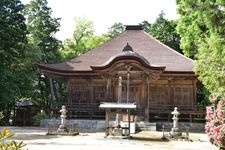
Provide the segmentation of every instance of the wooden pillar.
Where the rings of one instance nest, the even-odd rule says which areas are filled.
[[[72,84],[70,80],[68,80],[67,84],[67,88],[68,98],[67,102],[69,105],[72,104]]]
[[[193,96],[193,101],[192,105],[196,106],[197,102],[197,87],[196,83],[197,85],[197,80],[193,80],[193,93],[194,91]]]
[[[109,83],[110,81],[109,90],[109,101],[111,102],[113,99],[113,92],[112,81],[112,77],[110,75],[109,81],[110,79]]]
[[[90,118],[92,119],[95,114],[96,107],[95,107],[97,102],[96,101],[94,97],[94,91],[95,93],[94,88],[93,80],[91,79],[90,79],[86,82],[90,83],[88,85],[88,89],[87,90],[89,91],[90,95],[89,99],[87,99],[87,100],[89,104],[88,105],[90,106],[87,106],[91,108],[89,112],[90,114]],[[97,108],[98,110],[98,107]]]
[[[54,92],[53,85],[53,79],[51,78],[49,78],[50,88],[51,94],[51,98],[49,102],[50,109],[51,107],[52,109],[52,105],[53,101],[57,100],[56,99]]]
[[[130,110],[128,108],[128,134],[130,137]]]
[[[107,85],[106,98],[108,102],[112,99],[111,96],[112,92],[111,85],[111,76],[108,76],[106,79]]]
[[[113,101],[116,102],[117,102],[118,92],[118,80],[116,80],[113,85]]]
[[[169,84],[168,82],[169,86],[170,91],[169,89],[170,98],[169,96],[170,100],[169,106],[176,104],[174,102],[174,89],[173,80],[171,79],[168,80]]]
[[[96,103],[96,101],[94,101],[94,91],[95,93],[94,88],[93,80],[90,80],[89,83],[90,83],[89,87],[90,93],[90,103]]]
[[[173,104],[172,90],[172,86],[171,81],[172,83],[171,79],[168,79],[168,101],[167,105],[170,106]]]
[[[147,91],[146,94],[146,99],[145,97],[146,102],[146,106],[145,109],[146,107],[145,114],[145,121],[149,121],[150,119],[149,113],[150,105],[149,107],[150,93],[149,92],[150,88],[149,81],[149,77],[146,77],[145,83]]]
[[[190,111],[189,118],[190,116],[189,120],[190,118],[190,123],[192,123],[192,113]]]
[[[172,80],[170,77],[168,80],[168,105],[167,103],[168,107],[168,111],[170,108],[172,104],[173,105],[174,104],[173,100],[173,96],[172,91],[173,93],[172,84]],[[168,116],[168,121],[169,123],[171,119],[171,115],[170,112],[169,110]]]
[[[109,134],[109,116],[110,110],[108,109],[106,109],[105,120],[105,129],[106,127],[105,132],[105,136],[108,136]]]

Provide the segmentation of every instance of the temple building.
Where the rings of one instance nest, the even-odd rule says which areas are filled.
[[[99,108],[100,102],[117,102],[118,94],[118,87],[119,77],[122,77],[122,88],[121,101],[122,103],[133,102],[137,105],[136,114],[140,120],[150,120],[156,116],[162,114],[170,114],[174,107],[178,107],[180,112],[189,114],[195,111],[195,107],[197,103],[196,98],[197,82],[197,78],[193,71],[194,64],[193,60],[181,54],[160,42],[145,32],[141,26],[126,26],[126,30],[114,38],[97,48],[91,50],[67,62],[56,64],[39,64],[38,66],[40,71],[46,76],[51,79],[58,80],[62,80],[67,84],[68,92],[68,98],[64,104],[70,112],[70,116],[76,116],[80,115],[93,117],[102,116],[104,117],[104,113]]]

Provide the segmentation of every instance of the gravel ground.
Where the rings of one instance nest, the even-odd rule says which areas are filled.
[[[149,131],[141,132],[132,135],[131,139],[123,139],[111,137],[104,138],[104,132],[82,132],[76,136],[66,136],[50,135],[46,135],[47,129],[43,128],[33,127],[0,127],[0,130],[7,128],[16,133],[14,139],[19,141],[23,140],[26,145],[25,149],[32,150],[72,150],[76,149],[83,150],[106,150],[104,149],[111,150],[126,150],[124,149],[135,150],[168,150],[172,149],[175,150],[216,150],[216,148],[209,143],[206,134],[202,133],[190,133],[190,141],[180,140],[173,140],[163,141],[161,140],[162,134],[161,132],[157,132]]]

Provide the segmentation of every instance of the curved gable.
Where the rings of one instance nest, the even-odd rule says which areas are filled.
[[[91,66],[92,70],[95,71],[106,70],[110,70],[110,69],[114,64],[121,63],[130,63],[135,62],[139,64],[141,64],[141,67],[142,65],[145,69],[154,70],[158,70],[163,72],[165,70],[165,66],[155,66],[151,65],[149,61],[147,60],[142,56],[135,52],[131,51],[128,51],[124,52],[120,53],[122,54],[116,55],[112,57],[107,61],[104,64],[96,66]]]

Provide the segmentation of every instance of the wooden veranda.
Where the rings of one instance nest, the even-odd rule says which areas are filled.
[[[148,121],[150,122],[157,121],[166,121],[171,122],[172,117],[171,113],[174,109],[174,107],[178,107],[179,112],[181,113],[179,117],[181,121],[186,121],[191,123],[194,122],[200,122],[205,121],[205,108],[201,107],[194,106],[182,106],[176,105],[178,106],[170,105],[150,105],[150,109],[149,114],[150,117]],[[68,111],[67,118],[70,119],[105,119],[105,111],[101,109],[99,109],[100,103],[86,103],[79,105],[71,105],[64,103],[60,103],[56,106],[55,104],[53,108],[51,108],[52,116],[54,117],[58,117],[59,115],[59,111],[62,105],[65,105]],[[144,110],[143,110],[139,108],[135,108],[137,109],[133,110],[133,115],[141,117],[143,117],[145,113]]]

